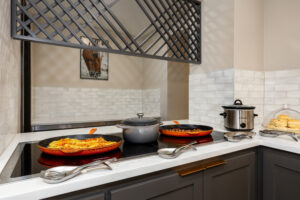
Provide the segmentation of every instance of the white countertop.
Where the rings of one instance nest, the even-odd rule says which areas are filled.
[[[141,175],[166,169],[185,164],[213,157],[230,153],[241,150],[258,146],[264,146],[290,152],[300,154],[300,143],[296,142],[287,136],[280,136],[276,138],[268,138],[262,137],[257,134],[252,140],[244,140],[236,143],[226,142],[216,143],[197,147],[197,151],[189,151],[179,156],[178,158],[170,160],[163,159],[156,155],[122,161],[112,164],[113,171],[103,169],[90,172],[60,184],[48,184],[43,182],[41,178],[34,178],[8,183],[0,185],[0,199],[11,199],[15,200],[17,199],[28,200],[45,198],[71,192],[91,187],[114,182]],[[82,129],[77,129],[57,131],[52,131],[31,133],[17,134],[13,141],[3,154],[0,157],[0,172],[1,172],[18,144],[19,142],[37,141],[51,137],[66,135],[88,133],[91,128],[86,128]],[[120,132],[120,129],[115,127],[99,127],[97,133],[100,134],[108,134]],[[198,122],[185,121],[181,121],[181,123],[196,123]]]

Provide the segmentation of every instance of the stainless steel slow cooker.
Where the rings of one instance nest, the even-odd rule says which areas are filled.
[[[242,100],[236,99],[233,105],[221,106],[224,108],[224,112],[220,114],[224,117],[224,126],[227,130],[234,131],[249,131],[254,129],[254,118],[259,115],[255,114],[254,113],[255,106],[251,106],[243,105]]]
[[[161,124],[159,120],[152,118],[143,117],[144,115],[143,113],[139,113],[137,114],[138,118],[133,118],[127,119],[121,122],[122,123],[116,126],[123,129],[123,137],[125,141],[133,143],[137,143],[141,144],[144,143],[148,143],[156,141],[159,135],[159,130],[160,124]]]

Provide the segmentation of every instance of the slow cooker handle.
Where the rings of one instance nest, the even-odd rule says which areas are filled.
[[[259,114],[254,114],[254,117],[257,117],[258,115]]]
[[[237,99],[234,101],[234,105],[243,105],[242,101],[239,99]]]
[[[225,112],[219,114],[225,118],[226,118],[227,114],[227,113]]]

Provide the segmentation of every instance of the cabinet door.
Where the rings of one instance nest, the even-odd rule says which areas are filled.
[[[300,156],[285,152],[269,149],[265,149],[263,152],[263,200],[300,200],[299,186],[300,188]]]
[[[202,200],[202,189],[203,173],[199,173],[191,175],[184,177],[179,176],[177,173],[173,172],[166,175],[160,177],[150,178],[152,179],[142,181],[138,183],[130,184],[126,186],[111,190],[111,200],[149,200],[147,199],[156,200]]]
[[[256,199],[256,176],[256,152],[250,152],[245,154],[234,157],[225,160],[227,164],[213,168],[204,171],[204,200],[252,200]]]

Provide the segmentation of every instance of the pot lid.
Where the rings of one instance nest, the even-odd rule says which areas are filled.
[[[143,117],[144,115],[144,113],[137,113],[138,118],[130,118],[123,121],[122,120],[122,124],[132,126],[148,126],[157,124],[160,122],[156,119],[147,117]]]
[[[256,107],[252,106],[243,105],[242,101],[240,99],[236,99],[238,100],[235,100],[233,105],[222,106],[223,108],[228,109],[256,109],[254,108]]]

